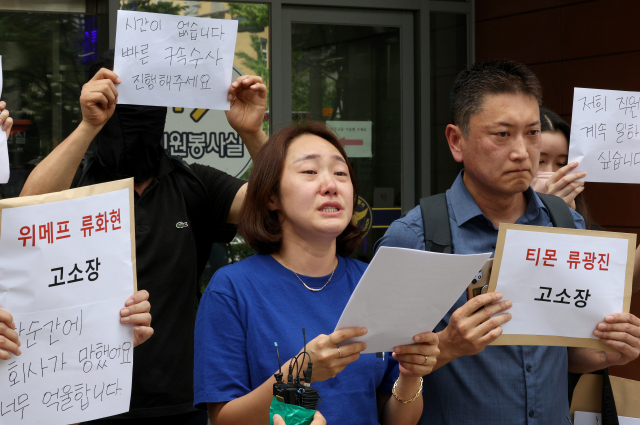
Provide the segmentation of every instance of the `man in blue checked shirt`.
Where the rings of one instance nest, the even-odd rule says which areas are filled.
[[[616,313],[606,317],[593,334],[618,352],[581,348],[522,346],[487,346],[502,333],[501,325],[511,319],[510,302],[497,293],[480,295],[468,301],[465,292],[436,327],[441,352],[433,373],[424,378],[424,407],[421,424],[564,424],[569,413],[568,394],[568,371],[584,373],[630,362],[638,357],[640,350],[640,320],[632,314]],[[451,93],[453,123],[447,126],[446,135],[453,157],[465,167],[446,194],[446,200],[454,254],[472,254],[494,251],[500,222],[552,227],[549,212],[530,185],[538,167],[541,141],[539,111],[541,92],[539,81],[524,65],[510,61],[491,61],[478,64],[458,75]],[[424,233],[421,211],[419,205],[393,224],[375,246],[391,246],[425,250]],[[575,228],[584,229],[584,219],[571,209]]]

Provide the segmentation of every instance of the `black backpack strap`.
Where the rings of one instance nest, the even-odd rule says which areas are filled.
[[[175,174],[177,182],[185,200],[186,208],[196,245],[197,261],[197,277],[199,279],[203,272],[209,259],[211,253],[214,230],[212,220],[209,219],[211,210],[210,200],[206,188],[200,179],[186,162],[179,158],[171,156],[169,156],[177,172]],[[197,184],[193,184],[194,180]]]
[[[569,228],[575,228],[575,223],[569,207],[562,198],[553,195],[538,193],[537,194],[549,212],[552,223],[554,227]]]
[[[602,425],[617,425],[619,424],[617,411],[616,407],[609,375],[608,369],[604,369],[603,372],[602,403]]]
[[[450,230],[446,194],[443,193],[420,199],[420,204],[423,222],[425,246],[425,251],[444,253],[452,253],[452,239]]]
[[[549,212],[550,217],[554,227],[571,228],[575,228],[575,223],[569,207],[563,199],[553,195],[538,193],[537,194]],[[602,425],[618,425],[617,411],[609,377],[608,369],[604,368],[601,372],[603,376],[602,397]],[[570,374],[569,384],[569,402],[571,403],[574,388],[577,383],[577,378],[581,375],[577,374]]]

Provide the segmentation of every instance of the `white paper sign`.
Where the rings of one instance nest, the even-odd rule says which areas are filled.
[[[114,71],[123,81],[118,87],[118,103],[127,104],[229,110],[230,104],[227,95],[231,79],[238,24],[237,20],[222,20],[119,10],[118,14],[114,63]]]
[[[133,292],[133,272],[131,246],[130,195],[129,188],[92,196],[37,205],[2,209],[0,238],[0,307],[12,313],[20,337],[22,354],[0,362],[0,424],[67,424],[95,419],[128,411],[131,391],[133,352],[133,332],[131,326],[120,325],[119,312],[125,301]]]
[[[471,255],[444,254],[403,248],[381,247],[369,265],[348,302],[335,329],[337,330],[350,327],[367,327],[368,333],[364,336],[345,341],[341,345],[359,341],[367,343],[367,349],[362,353],[371,353],[392,351],[395,346],[413,344],[413,336],[420,333],[431,331],[463,293],[474,277],[490,257],[491,253]]]
[[[629,241],[624,239],[579,235],[552,233],[507,229],[496,288],[496,292],[502,292],[504,300],[511,300],[513,304],[511,310],[512,320],[502,325],[504,335],[540,335],[598,339],[593,335],[596,325],[608,315],[623,311],[625,280]]]
[[[8,152],[8,148],[6,132],[0,129],[0,184],[6,184],[8,181],[10,176],[10,172]],[[2,94],[3,81],[2,68],[2,56],[0,56],[0,99]]]
[[[343,146],[348,157],[353,158],[357,157],[372,158],[372,121],[328,121],[325,123],[334,130],[338,136],[339,140]]]
[[[569,155],[569,162],[579,161],[580,165],[574,171],[587,171],[584,181],[620,183],[640,183],[640,92],[634,92],[579,88],[575,87],[574,95]]]
[[[599,413],[576,411],[574,414],[574,425],[602,425],[602,415]],[[640,419],[622,416],[618,416],[618,421],[619,425],[640,425]]]

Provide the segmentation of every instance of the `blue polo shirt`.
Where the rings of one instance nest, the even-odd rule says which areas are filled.
[[[307,343],[321,334],[332,333],[349,299],[368,265],[354,259],[338,256],[339,262],[329,282],[329,276],[317,277],[297,276],[279,263],[270,255],[254,255],[244,260],[219,269],[213,277],[202,297],[198,310],[195,331],[194,391],[196,407],[205,409],[207,404],[234,400],[251,392],[273,376],[278,369],[278,360],[274,343],[278,343],[280,357],[283,363],[297,355],[303,346],[302,327],[306,329]],[[328,424],[375,425],[379,423],[376,393],[390,394],[394,383],[399,375],[398,362],[389,355],[377,355],[372,353],[362,355],[333,378],[312,384],[322,398],[319,410],[325,417]],[[317,292],[311,292],[301,283],[300,278],[311,288],[325,288]],[[283,369],[285,380],[288,371]]]
[[[512,346],[488,346],[478,355],[460,357],[424,378],[424,409],[420,424],[487,424],[524,424],[533,425],[564,424],[569,413],[568,392],[568,356],[566,347]],[[454,254],[474,254],[495,251],[498,230],[482,212],[464,184],[462,171],[446,194],[447,203]],[[419,206],[410,211],[406,216],[392,223],[385,235],[376,243],[376,249],[380,246],[402,247],[421,250],[425,249],[422,216]],[[524,192],[527,202],[526,212],[515,222],[522,225],[552,226],[548,211],[536,193],[530,188]],[[453,312],[467,302],[465,291],[434,330],[442,331],[447,325]],[[585,229],[584,220],[579,214],[571,210],[576,228]]]

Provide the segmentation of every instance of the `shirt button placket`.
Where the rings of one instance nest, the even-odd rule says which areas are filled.
[[[523,367],[525,372],[524,376],[526,392],[526,400],[525,402],[527,418],[526,423],[529,425],[534,425],[538,423],[534,409],[536,406],[535,402],[537,394],[536,379],[532,372],[533,370],[533,359],[531,347],[522,346],[521,348]]]

